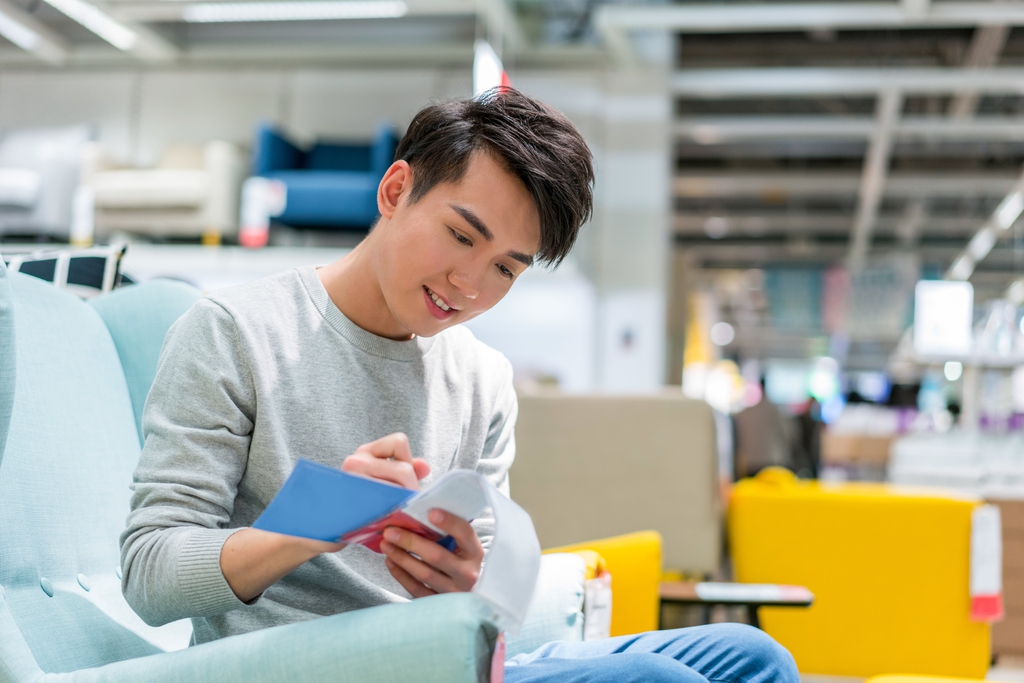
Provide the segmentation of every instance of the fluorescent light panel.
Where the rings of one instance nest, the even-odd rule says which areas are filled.
[[[0,11],[0,35],[24,50],[30,51],[36,47],[41,37],[37,33]]]
[[[190,4],[183,9],[183,21],[195,23],[218,23],[272,21],[296,21],[349,19],[398,18],[408,13],[408,7],[403,0],[301,0],[293,2],[227,2]]]
[[[95,6],[83,0],[44,0],[49,4],[111,44],[121,50],[130,50],[138,40],[137,34]]]

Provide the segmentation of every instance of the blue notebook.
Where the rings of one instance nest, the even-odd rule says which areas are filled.
[[[455,548],[454,540],[429,523],[425,518],[433,500],[441,507],[461,516],[467,511],[443,495],[445,486],[430,495],[374,480],[301,459],[278,493],[253,525],[256,529],[324,541],[342,541],[361,544],[379,553],[383,530],[389,526],[402,527],[441,544],[450,550]],[[414,510],[405,509],[414,499],[424,502]],[[474,507],[471,515],[479,514]]]
[[[401,507],[416,491],[349,474],[336,469],[301,459],[279,492],[252,526],[258,529],[325,541],[336,541],[349,532],[355,531]]]

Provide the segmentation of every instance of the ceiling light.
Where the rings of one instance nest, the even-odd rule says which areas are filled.
[[[1024,195],[1018,191],[1007,196],[1000,204],[997,208],[994,214],[994,218],[998,226],[1002,229],[1008,229],[1017,219],[1024,210]]]
[[[296,21],[348,19],[396,18],[406,15],[409,9],[403,0],[305,0],[293,2],[225,2],[192,4],[185,7],[183,13],[183,21],[195,23],[215,23],[273,21]]]
[[[995,244],[996,240],[995,230],[989,227],[985,227],[978,231],[969,242],[967,246],[967,251],[975,262],[981,261],[988,255]]]
[[[44,0],[49,4],[111,44],[117,48],[126,51],[132,48],[138,40],[137,34],[95,6],[83,0]]]
[[[24,50],[31,51],[38,44],[40,37],[37,33],[3,13],[0,13],[0,35]]]
[[[963,253],[951,267],[948,273],[948,278],[954,280],[959,280],[964,281],[969,279],[973,272],[975,264],[974,261],[968,253]]]

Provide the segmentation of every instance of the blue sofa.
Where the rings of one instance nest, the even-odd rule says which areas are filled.
[[[247,683],[283,683],[293,681],[480,683],[488,681],[497,634],[490,608],[474,594],[444,595],[317,619],[186,648],[192,628],[187,620],[156,628],[145,625],[121,595],[118,538],[128,511],[132,476],[140,451],[138,420],[167,327],[200,296],[180,282],[156,281],[124,288],[86,302],[31,275],[8,272],[0,259],[0,674],[0,683],[243,681]],[[546,556],[536,594],[519,639],[509,643],[509,654],[531,649],[550,639],[582,639],[583,561],[574,555]]]
[[[285,187],[286,193],[284,211],[272,216],[276,221],[290,226],[353,229],[368,229],[377,217],[377,188],[382,177],[393,161],[398,139],[392,126],[382,123],[370,144],[345,144],[318,142],[305,151],[287,138],[285,134],[271,124],[261,124],[257,129],[254,150],[253,172],[255,176],[280,181]]]

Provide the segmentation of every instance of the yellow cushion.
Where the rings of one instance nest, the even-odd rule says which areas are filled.
[[[801,671],[817,674],[864,677],[898,671],[920,674],[984,678],[990,661],[990,629],[987,624],[972,622],[969,617],[969,550],[971,515],[978,501],[936,491],[913,491],[882,485],[860,484],[831,485],[795,479],[770,471],[763,477],[741,481],[734,489],[729,512],[729,535],[737,581],[755,583],[781,583],[805,585],[816,595],[815,604],[808,609],[761,608],[762,627],[792,652]]]
[[[654,531],[643,531],[630,534],[545,550],[544,553],[590,551],[599,555],[612,577],[612,607],[611,636],[633,634],[658,629],[659,595],[659,585],[661,573],[661,535]]]

